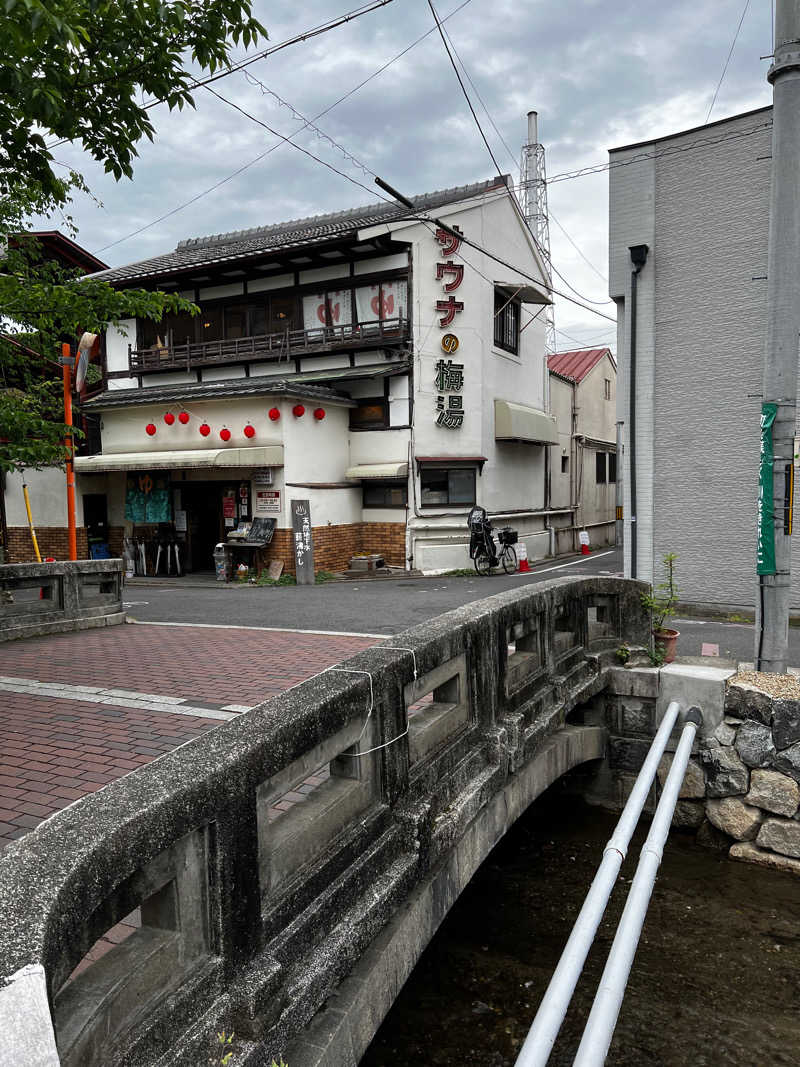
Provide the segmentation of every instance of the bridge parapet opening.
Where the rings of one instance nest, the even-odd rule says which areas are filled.
[[[614,628],[614,602],[622,631],[601,641],[644,643],[650,626],[639,600],[642,584],[619,579],[564,579],[513,590],[440,616],[316,676],[64,810],[6,849],[0,861],[0,977],[10,978],[31,964],[44,969],[38,1014],[51,1012],[62,1060],[69,1067],[109,1067],[116,1063],[194,1067],[207,1058],[213,1030],[237,1031],[238,1063],[255,1063],[282,1055],[295,1067],[314,1062],[321,1032],[312,1021],[334,994],[338,1012],[357,1012],[360,1023],[333,1029],[324,1041],[328,1062],[354,1067],[386,1009],[460,890],[513,821],[541,791],[573,767],[604,755],[608,733],[603,725],[565,725],[569,712],[601,693],[612,666],[612,651],[590,647],[588,610],[598,608],[597,622]],[[96,938],[140,906],[142,926],[90,968],[66,981]],[[361,964],[369,969],[363,985],[346,985]],[[0,1009],[11,987],[0,982]]]

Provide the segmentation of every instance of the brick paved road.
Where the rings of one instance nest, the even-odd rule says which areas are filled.
[[[0,676],[52,683],[48,694],[10,692],[0,684],[0,848],[60,808],[208,730],[218,727],[226,716],[215,719],[175,713],[166,703],[162,712],[144,699],[145,709],[130,706],[134,702],[120,695],[118,704],[77,699],[73,690],[68,699],[54,695],[53,683],[125,689],[136,693],[180,697],[212,709],[231,704],[254,705],[374,643],[372,639],[275,631],[135,625],[40,638],[0,645]]]
[[[0,644],[0,675],[85,685],[123,688],[140,692],[164,694],[215,703],[254,705],[374,643],[371,639],[252,629],[200,628],[135,624]]]

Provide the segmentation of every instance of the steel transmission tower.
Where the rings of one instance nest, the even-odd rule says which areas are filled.
[[[529,111],[528,116],[528,142],[522,147],[520,174],[521,176],[520,187],[522,210],[542,254],[547,277],[548,284],[552,286],[552,277],[550,265],[550,247],[545,160],[545,149],[538,139],[538,116],[536,111]],[[553,304],[546,308],[546,348],[548,355],[556,352],[556,345]]]

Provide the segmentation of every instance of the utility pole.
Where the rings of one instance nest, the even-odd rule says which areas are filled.
[[[791,588],[791,500],[793,485],[793,459],[796,418],[800,308],[797,285],[800,280],[800,190],[797,183],[800,172],[800,0],[777,0],[775,16],[775,51],[767,77],[773,87],[773,117],[766,346],[763,377],[762,438],[758,528],[758,583],[755,669],[785,674],[787,668],[788,628]]]

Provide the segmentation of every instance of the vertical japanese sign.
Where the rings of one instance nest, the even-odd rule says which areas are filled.
[[[776,571],[774,534],[774,468],[773,425],[777,412],[777,404],[765,402],[762,406],[761,421],[761,442],[759,480],[759,493],[757,535],[757,575],[774,575]]]
[[[440,228],[435,231],[435,239],[442,247],[440,254],[443,259],[436,264],[436,280],[442,283],[446,299],[437,300],[435,306],[439,319],[439,328],[446,329],[464,309],[464,302],[456,299],[453,294],[462,285],[465,265],[455,263],[451,257],[458,252],[461,242],[460,231],[454,232]],[[464,420],[463,398],[464,364],[442,359],[436,363],[435,372],[437,425],[450,429],[461,428]],[[442,337],[442,349],[449,354],[455,352],[459,345],[458,337],[451,332]]]
[[[291,507],[294,547],[296,566],[296,579],[298,585],[307,584],[314,584],[315,577],[313,557],[313,546],[309,500],[291,500]]]

